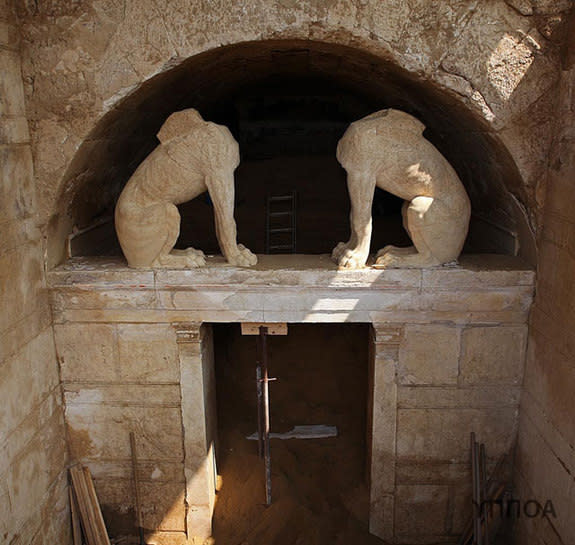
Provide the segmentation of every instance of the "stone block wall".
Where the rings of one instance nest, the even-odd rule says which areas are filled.
[[[211,535],[211,519],[215,498],[214,444],[215,440],[215,394],[213,346],[210,328],[199,324],[135,323],[63,323],[54,326],[64,392],[66,422],[71,460],[82,462],[92,471],[106,522],[111,535],[138,535],[129,433],[135,433],[143,519],[147,543],[174,545],[187,542],[187,535],[201,537],[201,541]]]
[[[150,537],[153,543],[180,543],[185,529],[185,505],[184,454],[180,384],[180,370],[174,328],[165,324],[108,324],[73,323],[54,326],[66,406],[66,421],[71,460],[85,463],[94,474],[96,488],[111,535],[137,535],[136,518],[129,433],[135,433],[144,527],[152,531]]]
[[[66,468],[67,456],[60,384],[51,325],[51,316],[44,280],[42,235],[36,225],[32,154],[24,101],[19,44],[19,31],[9,3],[2,1],[0,5],[0,153],[0,292],[1,309],[0,321],[0,542],[14,544],[70,543]]]
[[[372,531],[393,543],[435,543],[444,540],[455,540],[463,531],[472,509],[469,440],[469,433],[475,431],[478,441],[486,443],[489,470],[493,469],[501,457],[512,452],[517,432],[518,410],[527,335],[527,324],[454,324],[437,323],[395,326],[390,324],[374,324],[375,368],[373,395],[374,421],[372,444]],[[378,482],[384,488],[373,488],[373,482]]]
[[[575,543],[575,425],[574,421],[575,365],[575,218],[575,44],[575,14],[573,12],[570,29],[571,43],[567,45],[561,82],[561,94],[555,118],[558,128],[549,163],[543,230],[540,237],[537,294],[531,317],[529,343],[522,400],[517,463],[517,476],[518,493],[523,500],[533,499],[544,505],[547,500],[552,501],[556,516],[522,518],[518,521],[517,543],[563,545]]]
[[[129,269],[118,259],[77,259],[49,272],[56,340],[65,393],[67,426],[72,459],[86,463],[93,470],[107,522],[113,537],[134,533],[133,488],[130,477],[129,431],[136,431],[139,441],[144,518],[149,544],[186,544],[209,535],[214,498],[213,446],[216,434],[212,340],[208,323],[253,321],[305,323],[358,322],[373,324],[368,425],[368,469],[370,485],[370,531],[390,543],[402,544],[456,542],[471,511],[469,441],[471,430],[486,446],[490,468],[513,449],[517,433],[519,401],[527,335],[527,317],[532,298],[534,273],[516,258],[469,256],[459,266],[428,270],[340,271],[323,256],[262,256],[257,269],[234,268],[210,257],[210,267],[191,271]]]

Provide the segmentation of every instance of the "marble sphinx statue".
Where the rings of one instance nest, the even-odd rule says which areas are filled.
[[[347,181],[351,204],[351,236],[348,242],[337,244],[332,253],[332,258],[342,268],[360,268],[365,266],[369,254],[372,228],[371,209],[376,186],[405,200],[402,211],[404,226],[414,245],[403,248],[387,245],[376,254],[375,268],[422,268],[444,264],[457,260],[466,238],[470,216],[470,202],[465,190],[454,169],[435,147],[423,137],[424,125],[416,118],[400,110],[388,109],[374,113],[351,124],[339,142],[337,149],[337,159],[347,172]]]
[[[189,201],[207,190],[214,207],[216,235],[222,252],[228,262],[238,266],[251,266],[256,264],[258,258],[236,240],[236,224],[234,218],[234,171],[239,163],[239,147],[229,130],[223,126],[204,121],[195,109],[187,109],[170,115],[157,134],[160,144],[139,166],[127,183],[117,203],[115,211],[115,225],[120,244],[130,267],[159,267],[182,268],[199,267],[205,265],[205,257],[202,251],[191,248],[180,250],[173,249],[180,232],[180,216],[176,205]]]

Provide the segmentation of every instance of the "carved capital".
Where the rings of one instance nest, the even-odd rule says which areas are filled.
[[[380,324],[374,323],[372,326],[373,337],[376,344],[390,345],[399,346],[403,340],[404,324],[399,325],[391,324]]]
[[[174,329],[176,334],[177,344],[194,343],[199,343],[200,339],[201,323],[197,322],[193,322],[189,323],[180,323],[174,324]]]

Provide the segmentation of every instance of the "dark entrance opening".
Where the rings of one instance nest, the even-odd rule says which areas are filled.
[[[257,442],[246,438],[257,430],[257,407],[255,373],[257,354],[255,336],[241,336],[240,325],[214,325],[214,333],[218,418],[218,490],[213,522],[215,543],[248,543],[252,545],[382,543],[368,532],[369,496],[366,475],[366,442],[369,324],[300,324],[289,326],[288,336],[268,336],[270,376],[278,379],[270,384],[271,430],[277,433],[289,432],[294,426],[321,424],[337,426],[338,434],[336,438],[271,440],[273,501],[270,507],[265,506],[264,465],[257,455]]]

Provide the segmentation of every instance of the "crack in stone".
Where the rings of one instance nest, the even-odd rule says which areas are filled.
[[[173,40],[172,36],[166,23],[166,21],[162,11],[159,7],[156,0],[152,0],[152,4],[159,17],[161,23],[165,31],[166,37],[172,48],[175,55],[179,55],[179,50]]]
[[[471,92],[467,92],[463,89],[459,90],[450,86],[449,88],[456,93],[473,101],[480,105],[483,114],[487,120],[491,122],[495,120],[496,116],[491,106],[483,94],[476,88],[473,85],[466,77],[452,70],[447,69],[442,63],[437,69],[448,75],[462,80],[469,88]]]
[[[520,15],[524,17],[530,17],[533,15],[533,11],[532,6],[527,7],[530,11],[530,13],[525,12],[525,13],[520,10],[517,6],[512,3],[512,0],[505,0],[505,3],[516,12]]]
[[[477,8],[480,0],[476,0],[475,3],[470,6],[465,15],[461,19],[462,23],[462,27],[459,31],[454,33],[454,38],[451,43],[455,45],[466,30],[477,11]],[[445,52],[440,56],[439,60],[436,65],[437,66],[441,67],[444,60],[451,52],[451,48],[446,48]]]

